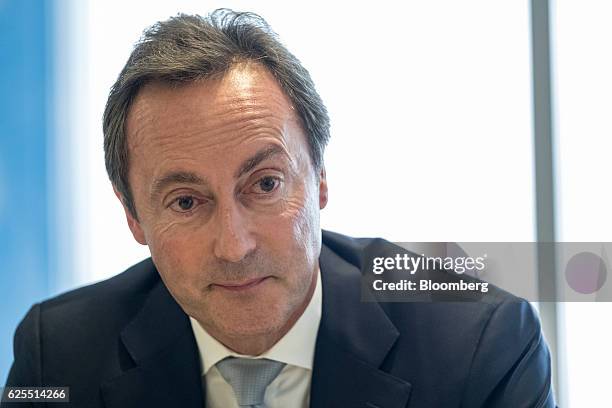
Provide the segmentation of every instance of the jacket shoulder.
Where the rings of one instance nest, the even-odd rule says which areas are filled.
[[[550,388],[551,376],[549,351],[542,336],[540,322],[536,311],[529,302],[489,283],[488,290],[482,297],[459,294],[450,301],[438,300],[434,297],[425,297],[418,301],[403,300],[397,301],[377,300],[377,304],[400,335],[383,363],[382,369],[398,377],[409,380],[414,387],[410,402],[420,406],[445,406],[462,400],[462,406],[525,406],[554,407],[554,401]],[[387,257],[406,252],[413,256],[417,255],[381,238],[354,238],[323,231],[323,243],[333,254],[334,263],[346,262],[354,267],[341,268],[345,274],[352,273],[357,282],[368,274],[371,255]],[[416,272],[427,279],[453,280],[455,272],[444,270]],[[461,275],[461,279],[482,282],[479,278]],[[441,372],[445,374],[446,382],[436,381]],[[433,373],[429,377],[422,373]],[[330,270],[321,272],[335,273]]]
[[[69,291],[44,301],[39,304],[40,311],[41,333],[50,338],[64,338],[67,342],[71,338],[76,341],[88,333],[94,336],[102,330],[109,332],[117,331],[130,320],[138,311],[154,286],[161,280],[150,258],[134,265],[123,272],[105,280]]]
[[[152,262],[151,258],[147,258],[124,271],[110,278],[72,290],[43,301],[40,305],[43,313],[50,312],[56,310],[66,311],[73,308],[79,308],[82,314],[82,307],[102,308],[110,304],[122,303],[141,295],[146,295],[159,280],[159,276]]]
[[[150,258],[146,259],[115,276],[97,283],[78,288],[33,305],[17,327],[14,338],[14,362],[6,384],[15,385],[41,385],[60,384],[68,376],[73,375],[77,378],[82,375],[82,368],[90,367],[101,372],[101,367],[106,368],[105,372],[117,372],[118,357],[123,357],[117,345],[118,336],[122,329],[138,312],[152,289],[161,280]],[[91,364],[83,366],[83,356],[87,356]],[[90,373],[93,379],[97,374]],[[113,354],[117,358],[108,358]]]
[[[358,269],[363,277],[371,267],[371,261],[373,257],[393,257],[397,254],[407,254],[413,257],[421,256],[396,244],[381,238],[356,238],[329,231],[323,230],[323,244],[343,260]],[[467,293],[452,297],[443,296],[439,299],[448,302],[472,302],[476,301],[484,305],[495,307],[502,303],[509,302],[523,303],[527,301],[508,292],[488,282],[486,294],[475,297]],[[437,281],[444,282],[462,279],[473,282],[486,282],[478,278],[465,274],[459,275],[449,270],[441,269],[419,270],[416,276]],[[395,274],[396,279],[402,278]],[[402,302],[392,302],[396,304]]]

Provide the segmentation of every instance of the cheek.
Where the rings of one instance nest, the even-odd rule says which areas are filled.
[[[284,253],[290,253],[293,261],[306,260],[309,266],[313,263],[318,255],[318,249],[320,245],[319,218],[318,204],[307,185],[303,185],[293,195],[285,200],[283,210],[276,219],[270,223],[271,227],[268,234],[271,239],[276,241],[277,244],[283,245]]]
[[[291,213],[294,223],[297,235],[302,239],[306,239],[313,235],[319,235],[319,220],[318,188],[314,184],[313,180],[309,180],[302,186],[301,199],[299,205],[293,206]],[[310,241],[303,242],[307,245]]]
[[[171,284],[181,285],[182,282],[192,282],[199,277],[200,266],[203,262],[202,255],[204,252],[202,248],[202,241],[197,238],[193,231],[189,231],[184,225],[170,225],[157,228],[151,231],[151,237],[148,242],[153,259],[161,274],[165,281]]]

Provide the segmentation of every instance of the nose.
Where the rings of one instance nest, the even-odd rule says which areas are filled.
[[[217,258],[229,262],[239,262],[255,249],[255,240],[250,231],[247,215],[241,212],[239,207],[234,204],[219,206],[217,216],[218,225],[214,248],[214,253]]]

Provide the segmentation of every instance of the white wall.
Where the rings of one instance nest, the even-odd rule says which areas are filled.
[[[79,281],[85,282],[113,275],[147,255],[147,251],[133,241],[103,168],[101,118],[108,91],[145,26],[180,12],[203,14],[219,6],[255,11],[264,16],[311,73],[329,109],[332,120],[332,139],[325,158],[330,186],[330,202],[322,217],[323,227],[356,236],[379,235],[396,241],[530,241],[534,237],[528,9],[526,1],[497,3],[472,1],[350,3],[338,2],[258,2],[182,1],[166,2],[120,1],[88,2],[82,13],[86,20],[82,51],[75,61],[86,77],[82,101],[75,103],[74,116],[84,118],[76,134],[77,159],[85,165],[79,167],[75,207],[85,207],[85,213],[78,219]]]

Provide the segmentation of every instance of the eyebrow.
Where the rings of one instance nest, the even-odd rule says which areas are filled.
[[[280,146],[276,145],[269,145],[256,153],[251,157],[243,162],[243,163],[239,170],[236,172],[235,177],[238,178],[247,173],[257,166],[259,164],[265,160],[276,155],[284,153],[284,150]]]
[[[162,193],[164,189],[171,185],[176,184],[206,185],[207,181],[203,178],[192,172],[180,171],[175,171],[167,174],[155,181],[151,190],[151,199],[153,200]],[[235,175],[237,179],[254,168],[259,164],[265,160],[276,155],[284,153],[284,151],[279,145],[271,145],[262,149],[246,160],[243,163]]]
[[[151,192],[151,198],[153,199],[159,195],[166,188],[170,185],[175,184],[189,184],[202,185],[207,184],[206,180],[191,172],[179,171],[175,171],[177,172],[172,172],[165,175],[161,178],[156,180],[153,185]]]

